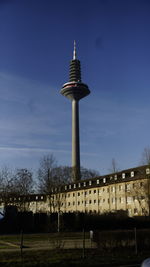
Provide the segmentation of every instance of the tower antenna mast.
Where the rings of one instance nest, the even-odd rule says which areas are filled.
[[[73,182],[80,180],[80,147],[79,128],[79,100],[85,97],[90,94],[90,90],[86,84],[82,83],[81,78],[80,62],[76,57],[76,42],[74,41],[73,59],[70,62],[70,69],[69,82],[65,83],[62,87],[60,93],[72,101],[72,178]]]

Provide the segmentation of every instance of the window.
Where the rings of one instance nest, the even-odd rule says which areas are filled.
[[[131,204],[132,202],[132,197],[127,197],[127,204]]]
[[[137,208],[134,208],[134,214],[137,214],[138,212]]]
[[[107,188],[107,193],[109,193],[109,188]]]
[[[103,183],[106,183],[106,178],[103,178]]]
[[[67,190],[67,186],[65,186],[65,190]],[[53,192],[53,191],[52,190],[52,192]]]
[[[94,190],[94,194],[96,194],[96,190]]]
[[[84,195],[87,195],[87,191],[86,192],[85,190]]]
[[[71,189],[71,185],[69,185],[69,189]]]
[[[111,188],[111,192],[115,192],[115,186],[112,186]]]
[[[114,205],[115,201],[115,198],[112,198],[112,202]]]
[[[129,192],[131,191],[131,184],[126,184],[126,191]]]
[[[131,177],[134,177],[134,171],[131,171]]]
[[[91,190],[89,190],[89,194],[91,194]]]
[[[121,197],[120,199],[120,203],[122,203],[123,205],[124,201],[124,197]]]
[[[128,211],[128,215],[131,216],[132,212],[131,208],[129,208]]]
[[[126,178],[125,177],[125,173],[122,173],[122,179]]]
[[[99,178],[97,181],[97,184],[99,184]]]
[[[146,174],[150,174],[150,169],[148,168],[146,168]]]
[[[123,188],[123,186],[121,185],[119,185],[119,190],[120,192]]]
[[[89,181],[89,185],[91,186],[92,185],[92,181]]]
[[[73,197],[75,197],[75,193],[73,193]]]
[[[80,196],[80,192],[78,192],[78,196]]]
[[[105,199],[103,199],[103,204],[105,201]]]
[[[74,184],[74,188],[76,188],[76,184]]]
[[[79,182],[78,185],[79,189],[81,186],[81,184]]]
[[[43,196],[41,196],[41,201],[43,198]]]
[[[146,212],[145,208],[142,208],[142,214],[145,214],[145,210]]]
[[[70,202],[68,202],[68,206],[70,206]]]
[[[140,182],[140,183],[141,188],[144,184],[143,182]]]
[[[89,200],[89,204],[93,203],[92,202],[92,200]]]
[[[73,205],[75,205],[75,202],[73,200]]]
[[[68,197],[70,197],[70,194],[68,194]]]
[[[83,186],[86,186],[86,182],[85,183],[84,181]]]
[[[36,200],[38,200],[38,196],[36,196]]]
[[[96,200],[94,200],[94,204],[96,204]]]
[[[116,176],[115,174],[114,179],[117,180],[117,175]]]
[[[80,201],[78,201],[78,205],[80,205]]]

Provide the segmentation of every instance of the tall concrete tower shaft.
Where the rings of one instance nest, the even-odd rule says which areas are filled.
[[[63,95],[72,101],[72,180],[75,182],[79,180],[80,180],[80,148],[79,127],[79,100],[85,97],[89,94],[90,94],[90,90],[86,84],[82,83],[81,78],[80,62],[76,57],[76,46],[74,41],[74,45],[73,58],[70,63],[70,73],[69,82],[65,83],[60,91],[62,95]]]

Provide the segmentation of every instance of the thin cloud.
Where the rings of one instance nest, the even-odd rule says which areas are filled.
[[[63,154],[65,153],[70,154],[70,151],[64,150],[49,149],[43,148],[37,148],[33,147],[35,148],[29,147],[28,148],[22,147],[19,148],[15,147],[2,147],[1,145],[0,149],[1,151],[10,152],[19,152],[23,153],[21,152],[27,153],[25,152],[29,153],[27,152],[34,153],[40,153],[44,154],[49,153],[63,153]]]

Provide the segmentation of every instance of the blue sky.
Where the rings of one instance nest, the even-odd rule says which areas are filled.
[[[150,130],[149,116],[150,112],[149,100],[150,96],[150,2],[146,0],[75,0],[18,0],[0,0],[0,166],[7,165],[14,168],[29,168],[35,171],[38,167],[40,157],[52,152],[60,165],[71,165],[71,103],[59,93],[63,84],[68,81],[69,71],[69,62],[72,58],[73,42],[75,38],[77,45],[77,56],[81,63],[83,82],[87,83],[91,91],[91,95],[80,101],[80,125],[81,159],[82,166],[98,170],[101,174],[108,173],[112,158],[115,158],[120,169],[132,168],[139,165],[144,147],[149,146],[150,142],[149,136]]]

